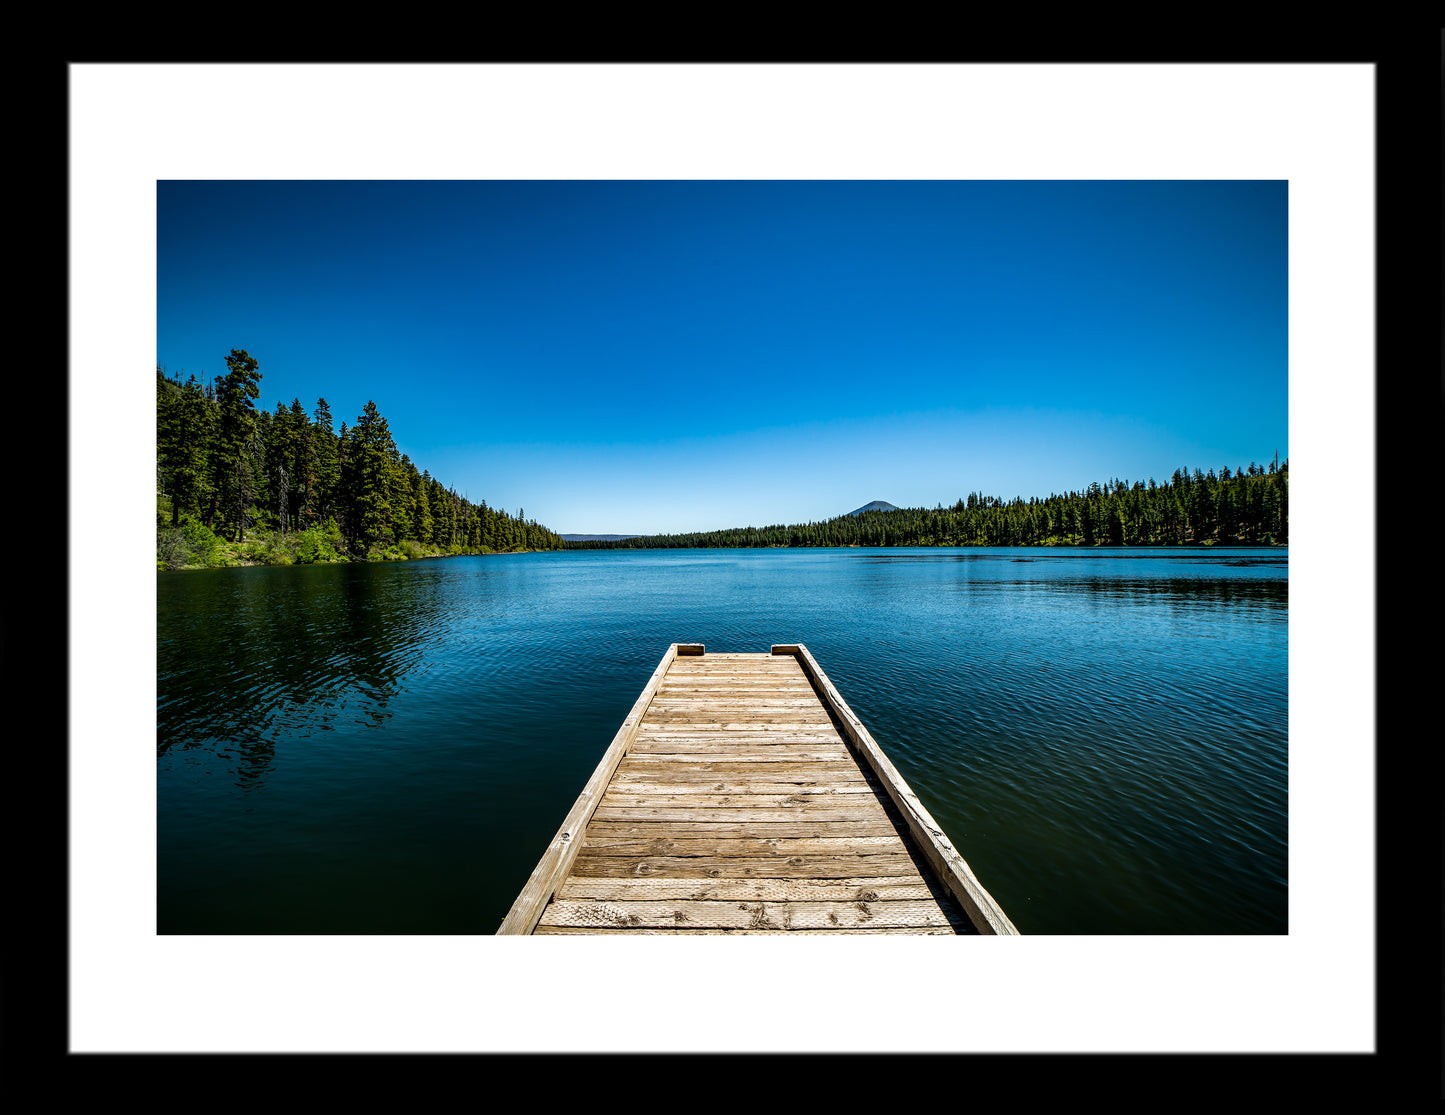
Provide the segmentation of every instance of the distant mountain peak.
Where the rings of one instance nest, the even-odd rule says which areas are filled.
[[[885,501],[875,500],[847,514],[854,516],[871,511],[884,511],[899,510],[896,506]]]

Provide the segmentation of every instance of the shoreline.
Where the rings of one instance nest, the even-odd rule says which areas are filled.
[[[851,543],[826,546],[772,544],[751,546],[599,546],[569,545],[563,550],[654,550],[685,549],[708,550],[754,549],[817,550],[858,548],[891,550],[992,549],[1044,550],[1062,549],[1069,550],[1104,550],[1119,551],[1142,550],[1288,549],[1289,542],[1262,543],[1205,541],[1200,542],[1143,544],[1132,545],[1097,543],[1087,545],[1079,543],[986,544],[924,544],[870,545]]]
[[[1126,545],[1058,543],[1011,545],[933,545],[917,544],[873,546],[846,544],[834,546],[806,546],[777,545],[721,547],[715,546],[600,546],[570,545],[557,550],[497,550],[426,554],[415,557],[386,557],[373,560],[354,558],[308,562],[272,562],[244,559],[212,565],[186,565],[156,568],[157,574],[232,568],[385,564],[467,557],[503,556],[534,553],[627,550],[650,551],[687,550],[820,550],[842,549],[905,550],[1050,550],[1122,552],[1152,550],[1181,551],[1238,550],[1288,550],[1289,543],[1258,543],[1205,541],[1131,546]]]
[[[349,558],[308,562],[272,562],[244,559],[213,565],[182,565],[174,567],[159,566],[155,572],[159,574],[176,572],[199,571],[234,568],[269,567],[275,568],[305,566],[386,564],[476,556],[503,556],[549,551],[527,550],[491,550],[446,554],[438,553],[421,555],[417,557],[385,557],[373,561],[363,558]]]

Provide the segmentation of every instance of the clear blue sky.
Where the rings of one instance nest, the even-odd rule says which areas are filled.
[[[374,399],[403,453],[457,492],[530,517],[560,532],[658,533],[826,519],[877,498],[903,506],[948,504],[974,490],[997,496],[1044,496],[1111,478],[1165,480],[1176,467],[1234,468],[1288,454],[1288,194],[1286,182],[688,181],[158,182],[157,360],[169,373],[222,375],[230,348],[246,348],[260,363],[263,407],[327,399],[339,427]]]

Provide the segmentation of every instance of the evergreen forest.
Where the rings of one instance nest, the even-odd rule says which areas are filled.
[[[974,492],[949,507],[876,510],[803,524],[739,528],[701,533],[635,537],[616,541],[568,541],[568,549],[901,546],[1065,546],[1288,545],[1288,461],[1219,471],[1177,469],[1166,484],[1116,481],[1090,484],[1086,490],[1041,498],[1004,500]]]
[[[518,514],[471,503],[399,453],[386,420],[370,400],[353,426],[333,430],[333,414],[324,398],[309,415],[297,398],[289,407],[279,402],[274,413],[257,408],[261,376],[257,359],[235,348],[226,359],[227,374],[199,383],[193,374],[184,384],[157,367],[157,569],[248,564],[285,564],[353,560],[398,560],[435,556],[564,548],[562,538]]]
[[[950,507],[873,510],[810,523],[573,542],[530,520],[460,496],[399,452],[385,419],[370,400],[352,426],[333,430],[333,416],[324,397],[309,415],[298,399],[271,412],[256,407],[261,377],[258,362],[245,351],[232,349],[224,376],[183,382],[157,367],[157,569],[234,565],[395,560],[463,554],[568,549],[951,546],[1069,546],[1288,545],[1288,461],[1207,472],[1177,468],[1167,482],[1112,480],[1060,495],[1008,500],[973,492]]]

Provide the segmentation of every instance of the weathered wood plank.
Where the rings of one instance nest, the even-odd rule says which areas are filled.
[[[747,731],[762,734],[779,734],[802,727],[809,727],[821,730],[831,727],[831,721],[820,711],[803,710],[768,713],[755,713],[742,710],[714,710],[693,711],[671,710],[662,711],[648,721],[652,727],[664,729],[685,726],[691,731],[702,728],[720,731]]]
[[[682,753],[667,751],[651,752],[638,755],[633,770],[680,768],[711,771],[717,773],[741,773],[752,770],[765,771],[795,770],[800,762],[814,761],[820,764],[836,765],[843,760],[836,752],[829,750],[815,752],[792,748],[779,748],[775,756],[736,751],[726,752],[691,751]]]
[[[814,688],[803,671],[785,673],[735,674],[729,677],[722,677],[714,673],[685,673],[670,669],[668,675],[662,681],[663,693],[667,690],[682,690],[686,692],[711,693],[729,689],[755,689],[763,693],[779,690],[790,692],[813,693]]]
[[[954,935],[957,931],[953,928],[884,928],[828,929],[693,929],[679,926],[671,929],[653,928],[592,928],[539,926],[534,932],[538,935],[597,934],[683,935],[820,935],[830,933],[836,934],[917,935]]]
[[[680,839],[662,835],[650,839],[638,837],[606,837],[589,833],[584,854],[609,856],[664,857],[714,856],[723,857],[771,855],[775,856],[816,855],[827,856],[841,854],[859,855],[887,853],[907,854],[907,847],[896,834],[866,837],[780,837],[752,836],[737,838],[710,838]]]
[[[788,797],[799,794],[817,796],[858,793],[871,795],[873,790],[866,780],[860,779],[823,785],[799,782],[750,781],[723,783],[712,780],[702,782],[621,780],[614,777],[607,796],[644,796],[650,798],[667,798],[667,803],[724,797],[733,798],[746,795],[752,800]]]
[[[812,785],[816,786],[868,784],[868,780],[856,771],[836,770],[820,772],[810,768],[816,764],[793,764],[790,769],[779,769],[783,764],[776,764],[765,771],[758,771],[750,777],[737,774],[721,775],[713,771],[672,769],[655,765],[649,767],[629,766],[625,762],[614,775],[612,785],[660,786],[713,785],[721,792],[736,788],[766,785]]]
[[[623,878],[574,876],[569,877],[557,893],[557,898],[623,901],[646,900],[680,900],[805,901],[850,903],[856,901],[927,899],[932,895],[924,880],[893,876],[877,876],[830,879],[682,879],[645,877]]]
[[[678,772],[755,777],[774,777],[786,772],[789,777],[806,767],[810,773],[815,770],[819,773],[847,773],[860,771],[856,760],[850,754],[837,758],[790,760],[778,753],[781,748],[767,754],[751,754],[739,759],[719,758],[699,753],[670,756],[664,752],[644,754],[630,753],[626,760],[629,770],[637,772]]]
[[[637,742],[653,748],[668,744],[720,744],[752,749],[761,753],[765,750],[778,750],[791,746],[807,748],[816,745],[835,746],[847,751],[843,738],[832,729],[780,731],[775,732],[719,731],[706,730],[690,732],[674,730],[659,731],[654,728],[637,736]]]
[[[781,683],[769,686],[733,683],[705,686],[701,685],[683,686],[665,684],[658,694],[659,699],[670,701],[745,700],[817,702],[816,696],[806,684],[789,682],[786,686]]]
[[[815,722],[780,723],[775,721],[739,721],[699,720],[691,723],[659,721],[652,722],[642,737],[651,742],[665,742],[669,740],[692,743],[705,742],[775,746],[785,745],[791,741],[806,743],[818,741],[844,745],[845,739],[825,723]]]
[[[550,904],[543,916],[541,924],[560,926],[671,928],[679,927],[756,929],[763,928],[796,929],[928,927],[947,927],[950,921],[932,900],[829,902],[786,902],[778,903],[735,901],[643,901],[617,902],[559,899]]]
[[[646,751],[638,755],[636,764],[630,769],[637,771],[672,768],[685,763],[695,768],[707,762],[715,765],[729,763],[755,771],[750,777],[754,779],[772,777],[774,772],[786,770],[794,771],[801,762],[840,762],[847,757],[840,745],[825,745],[808,748],[779,746],[773,755],[737,747],[685,747],[675,742],[670,742],[664,750]]]
[[[841,761],[849,756],[845,746],[841,741],[833,743],[826,741],[786,741],[773,744],[760,741],[753,743],[732,743],[724,741],[705,741],[669,740],[655,745],[638,743],[638,770],[657,755],[672,755],[678,758],[696,761],[773,763],[807,761]]]
[[[646,820],[594,818],[586,831],[589,843],[594,834],[601,836],[629,836],[641,839],[655,839],[662,833],[672,834],[679,839],[721,836],[772,838],[789,838],[860,837],[897,835],[897,823],[886,817],[865,820],[829,821],[805,820],[793,814],[785,821],[755,823],[741,818],[723,821],[680,821],[661,823]]]
[[[641,734],[650,738],[665,738],[671,736],[694,738],[711,736],[734,740],[745,737],[754,737],[759,740],[774,742],[789,735],[796,735],[802,738],[824,738],[842,741],[844,737],[832,722],[815,714],[780,714],[776,716],[756,716],[741,711],[709,710],[703,713],[668,712],[648,720]]]
[[[678,771],[667,765],[640,763],[628,769],[627,777],[617,780],[613,788],[622,792],[727,793],[794,793],[804,789],[815,793],[878,792],[866,779],[842,770],[824,773],[799,770],[799,763],[751,763],[747,773],[724,775],[696,770]],[[705,755],[695,752],[683,757],[694,760]],[[773,790],[763,789],[770,784],[780,788]]]
[[[820,806],[826,809],[853,809],[855,803],[838,793],[817,793],[804,786],[794,787],[775,793],[762,793],[756,790],[737,790],[732,793],[668,793],[664,790],[651,793],[635,793],[625,787],[613,786],[603,798],[603,804],[620,810],[629,807],[656,809],[721,809],[726,806],[737,806],[741,809],[792,809],[796,806]],[[854,787],[855,793],[865,793],[871,802],[873,793],[864,782]]]
[[[810,695],[808,688],[809,682],[803,673],[776,676],[758,675],[750,678],[738,677],[723,678],[705,675],[683,676],[672,674],[664,682],[664,691],[671,694],[685,693],[703,696],[723,694],[739,690],[767,695],[774,694],[806,697]]]
[[[673,680],[684,681],[703,679],[784,680],[807,676],[804,671],[791,669],[775,664],[736,664],[724,666],[710,660],[706,662],[680,662],[678,668],[672,672]]]
[[[849,774],[858,768],[853,758],[819,758],[811,761],[752,754],[745,758],[722,758],[701,754],[681,755],[660,753],[651,755],[642,755],[630,763],[629,768],[641,777],[649,777],[653,770],[660,774],[686,773],[725,778],[796,778],[803,764],[818,768],[818,774]],[[809,776],[815,773],[809,769]]]
[[[850,878],[857,876],[889,876],[920,877],[917,864],[908,853],[895,854],[884,852],[877,855],[789,856],[758,856],[746,859],[722,856],[682,857],[639,857],[580,854],[572,864],[572,873],[578,876],[630,877],[644,875],[676,879],[703,878],[791,878],[805,879]]]
[[[711,808],[608,806],[599,806],[596,814],[599,819],[614,820],[691,821],[729,821],[745,816],[752,822],[761,824],[773,821],[846,821],[868,816],[886,820],[887,814],[878,805],[864,812],[861,807],[824,808],[801,805],[775,810],[761,810],[743,805],[736,808],[720,807]]]
[[[841,772],[820,778],[808,773],[773,773],[759,765],[757,774],[751,777],[723,778],[715,775],[697,774],[687,777],[663,768],[655,778],[647,776],[645,767],[634,768],[626,778],[615,778],[609,792],[661,794],[782,794],[875,793],[874,789],[866,779],[847,776]]]
[[[725,719],[734,718],[740,715],[768,719],[783,717],[801,717],[805,714],[826,721],[826,713],[814,698],[809,699],[748,697],[742,698],[701,697],[669,698],[658,697],[653,700],[650,719],[656,720],[681,717],[702,718],[721,717]]]
[[[724,726],[716,724],[668,724],[655,721],[647,724],[640,732],[637,738],[651,742],[665,742],[671,740],[694,742],[706,741],[739,744],[762,744],[776,746],[793,741],[805,743],[817,741],[844,744],[844,738],[831,724],[800,724],[767,726],[745,725]]]
[[[639,744],[636,759],[639,770],[645,764],[657,762],[669,764],[686,761],[740,764],[744,763],[763,764],[794,763],[805,761],[840,761],[848,755],[842,744],[830,745],[823,741],[805,747],[796,743],[779,743],[769,752],[745,749],[744,745],[731,746],[689,745],[684,741],[671,740],[654,747]]]
[[[703,676],[716,677],[786,677],[803,672],[790,669],[788,665],[775,660],[769,661],[767,655],[753,659],[725,659],[717,655],[708,655],[705,660],[694,659],[680,661],[674,674],[679,677]]]
[[[762,680],[751,682],[735,679],[726,681],[715,679],[699,679],[689,682],[675,678],[665,680],[658,696],[670,699],[726,699],[738,696],[755,696],[762,699],[791,700],[810,700],[817,704],[817,695],[808,687],[807,678],[790,678],[784,679]]]

